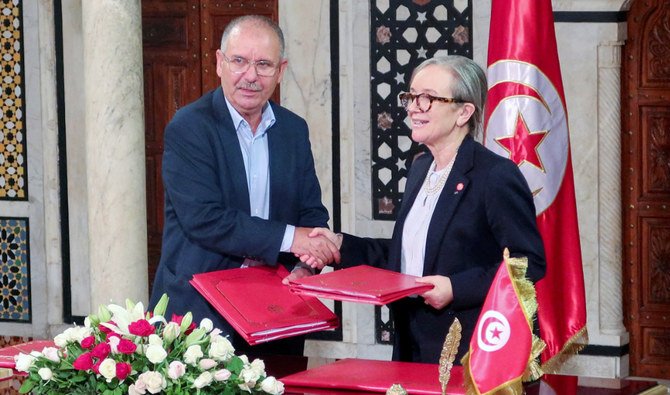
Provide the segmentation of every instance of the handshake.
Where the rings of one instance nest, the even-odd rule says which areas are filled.
[[[340,262],[340,249],[342,242],[342,236],[337,234],[326,228],[314,228],[296,227],[294,237],[293,243],[290,250],[300,261],[314,269],[321,269],[328,264]]]

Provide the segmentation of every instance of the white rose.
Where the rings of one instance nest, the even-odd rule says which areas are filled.
[[[130,385],[128,389],[128,395],[141,395],[146,394],[146,385],[139,377],[136,383]]]
[[[269,394],[276,395],[281,395],[284,391],[284,384],[280,381],[276,380],[274,376],[268,376],[262,381],[261,385],[261,389],[265,392]]]
[[[204,355],[200,346],[201,345],[193,345],[188,347],[188,348],[184,354],[184,362],[190,365],[196,366],[198,360],[204,356]]]
[[[160,373],[153,371],[143,372],[139,377],[137,381],[142,380],[146,387],[146,389],[149,393],[154,394],[159,393],[168,386],[165,378]]]
[[[212,381],[213,380],[213,376],[209,371],[205,371],[200,374],[196,379],[193,384],[192,388],[200,389],[205,387],[209,385]]]
[[[218,336],[223,332],[220,330],[221,329],[215,328],[211,330],[210,335],[210,336],[215,337],[213,336]]]
[[[204,358],[199,361],[198,366],[199,366],[201,370],[207,370],[211,369],[217,365],[217,363],[215,360],[208,358]]]
[[[239,357],[242,361],[244,365],[248,365],[249,363],[248,357],[244,354],[242,355],[239,356]]]
[[[34,360],[35,362],[35,357],[31,355],[27,354],[19,353],[20,354],[14,357],[15,363],[15,368],[17,371],[28,372],[31,366],[32,367]]]
[[[214,379],[217,381],[224,381],[228,380],[231,376],[232,375],[230,371],[226,369],[220,369],[214,373]]]
[[[105,358],[99,366],[99,373],[104,377],[105,377],[107,382],[109,382],[116,377],[116,362],[110,358]]]
[[[265,366],[263,360],[259,359],[255,359],[251,364],[251,368],[256,371],[260,375],[264,374],[265,370]]]
[[[81,341],[92,334],[92,328],[88,327],[81,327],[77,326],[73,328],[71,328],[70,339],[77,342],[81,344]]]
[[[42,354],[48,359],[52,361],[57,363],[61,361],[60,360],[59,352],[58,348],[52,347],[46,347],[42,350]]]
[[[68,345],[69,341],[69,340],[68,336],[64,333],[63,333],[56,335],[54,339],[54,343],[60,348],[64,348]]]
[[[48,381],[52,378],[53,374],[51,370],[51,369],[45,367],[38,369],[38,374],[44,381]]]
[[[184,375],[186,370],[186,365],[179,361],[172,361],[169,365],[168,374],[168,378],[169,376],[172,380],[176,380],[178,379]]]
[[[243,368],[240,373],[239,376],[248,387],[251,388],[255,387],[256,383],[260,378],[261,376],[258,370],[249,366]]]
[[[149,334],[148,343],[151,345],[158,345],[162,346],[163,345],[163,341],[161,337],[155,334],[151,334],[150,336]]]
[[[213,329],[213,323],[211,319],[207,318],[203,318],[200,323],[200,328],[202,328],[208,333],[212,331]]]
[[[167,356],[166,350],[160,345],[153,344],[148,346],[145,352],[146,357],[154,364],[158,364],[164,361]]]
[[[221,340],[211,343],[208,352],[208,356],[218,361],[227,361],[231,359],[234,355],[234,348],[228,339],[222,337],[218,337],[223,340]]]

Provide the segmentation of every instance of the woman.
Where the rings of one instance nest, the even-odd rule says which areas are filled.
[[[430,152],[415,159],[408,174],[405,193],[391,240],[363,238],[347,235],[339,236],[325,229],[314,230],[312,234],[327,235],[340,247],[342,267],[364,263],[422,277],[419,281],[433,284],[435,288],[417,297],[403,299],[390,305],[395,329],[393,360],[438,363],[445,336],[455,317],[461,322],[463,330],[457,361],[465,354],[484,300],[502,257],[504,248],[509,248],[511,255],[528,257],[528,277],[535,282],[544,275],[545,264],[542,240],[537,230],[533,198],[523,175],[514,163],[489,151],[472,138],[481,130],[487,87],[485,74],[475,62],[459,55],[427,59],[412,74],[409,92],[401,93],[399,97],[411,120],[411,139],[426,146]],[[301,257],[305,261],[315,265],[312,259]]]

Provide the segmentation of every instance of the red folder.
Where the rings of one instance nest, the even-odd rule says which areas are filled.
[[[333,363],[286,376],[279,379],[285,384],[287,393],[320,393],[310,389],[322,389],[329,390],[336,389],[385,393],[394,384],[399,384],[410,394],[441,394],[441,386],[439,380],[439,365],[433,364],[383,361],[359,359],[343,359]],[[453,366],[446,393],[452,395],[461,395],[466,393],[463,382],[463,370],[461,366]]]
[[[0,349],[0,368],[15,368],[15,362],[14,357],[20,353],[29,354],[33,351],[41,352],[46,347],[56,347],[54,341],[50,340],[37,340],[24,343],[8,346]]]
[[[312,332],[336,328],[338,324],[338,317],[316,298],[300,295],[290,292],[289,287],[282,284],[282,279],[290,273],[281,265],[275,267],[263,266],[216,271],[194,275],[190,282],[205,298],[235,329],[250,345]]]
[[[338,270],[323,274],[301,278],[290,283],[291,291],[300,294],[337,300],[383,305],[410,295],[421,294],[433,288],[433,284],[424,284],[415,282],[418,277],[366,265],[360,265],[354,267]]]

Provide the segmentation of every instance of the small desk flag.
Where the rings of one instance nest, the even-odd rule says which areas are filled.
[[[541,373],[536,359],[544,347],[543,342],[533,334],[533,317],[537,308],[533,285],[525,276],[527,265],[527,258],[510,258],[506,249],[505,257],[497,272],[485,301],[470,343],[470,349],[462,361],[465,371],[467,394],[490,394],[500,391],[507,394],[523,394],[522,380],[538,379]]]

